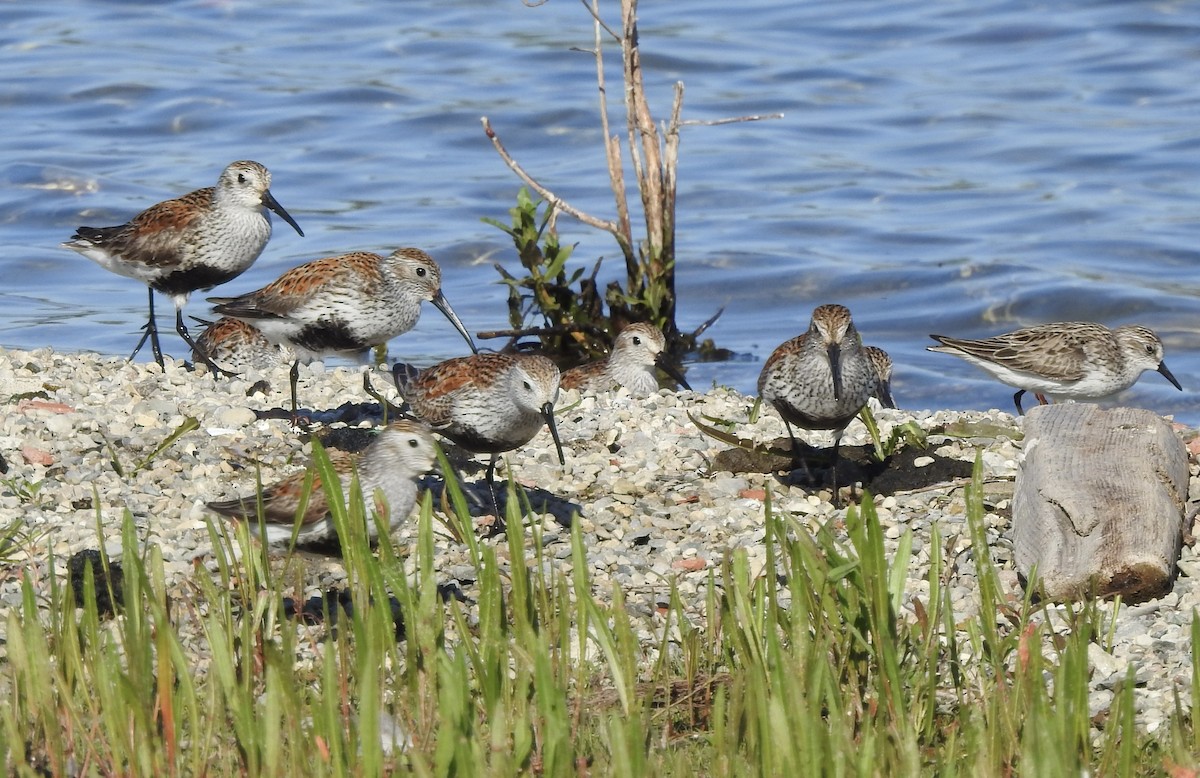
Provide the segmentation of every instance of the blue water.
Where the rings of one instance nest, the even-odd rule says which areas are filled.
[[[1184,2],[765,2],[643,0],[640,15],[644,63],[655,114],[665,120],[674,81],[686,82],[684,117],[695,121],[783,111],[784,119],[684,129],[678,209],[680,325],[691,328],[726,306],[710,335],[741,358],[690,369],[693,386],[723,383],[752,392],[761,362],[777,344],[805,329],[812,307],[829,301],[849,305],[866,340],[888,349],[897,364],[895,395],[904,408],[1010,408],[1012,391],[952,357],[923,351],[931,332],[975,337],[1047,321],[1080,319],[1150,325],[1164,338],[1168,363],[1186,392],[1150,372],[1124,400],[1200,424],[1200,212],[1200,4]],[[80,224],[117,224],[154,202],[214,183],[223,166],[236,158],[258,159],[273,171],[273,193],[306,229],[303,239],[281,224],[257,265],[218,293],[255,289],[302,261],[348,251],[423,246],[443,264],[445,293],[470,330],[506,327],[505,294],[491,263],[520,269],[510,243],[480,217],[505,218],[519,184],[483,135],[478,118],[487,114],[513,155],[544,183],[583,210],[608,218],[613,210],[599,143],[593,61],[591,24],[580,3],[557,0],[532,9],[515,0],[367,2],[45,2],[0,5],[0,107],[0,345],[128,354],[144,319],[145,289],[57,246]],[[392,341],[393,357],[433,359],[461,353],[460,336],[431,309],[415,331]],[[603,281],[621,273],[619,254],[610,238],[564,218],[559,229],[586,267],[604,255]],[[614,128],[621,128],[618,58],[608,52]],[[164,345],[177,356],[185,350],[172,333]],[[207,315],[202,293],[186,312]]]

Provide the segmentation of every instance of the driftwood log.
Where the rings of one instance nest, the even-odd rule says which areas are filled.
[[[1065,403],[1033,408],[1025,417],[1024,459],[1018,471],[1012,507],[1015,561],[1019,572],[1028,582],[1035,571],[1041,594],[1055,600],[1079,599],[1090,595],[1121,596],[1128,601],[1142,600],[1165,593],[1171,585],[1181,549],[1188,490],[1189,466],[1187,450],[1168,422],[1150,411],[1128,408],[1103,409],[1093,404]]]

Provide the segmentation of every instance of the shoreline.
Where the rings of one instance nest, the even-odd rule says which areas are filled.
[[[124,509],[130,509],[142,541],[161,548],[171,595],[185,597],[193,577],[213,568],[208,522],[221,520],[205,508],[206,501],[253,493],[257,467],[265,484],[303,467],[311,449],[284,419],[258,420],[254,412],[287,405],[287,365],[222,381],[168,361],[168,368],[92,354],[63,354],[48,349],[0,351],[0,391],[8,402],[0,428],[0,451],[10,468],[0,479],[0,521],[23,518],[37,539],[5,570],[0,587],[0,608],[19,606],[22,574],[46,588],[51,574],[65,580],[67,556],[97,545],[97,509],[103,525],[103,551],[117,556]],[[661,393],[634,401],[623,390],[592,398],[563,391],[556,420],[568,463],[560,467],[545,429],[527,446],[506,456],[516,481],[578,507],[596,594],[607,599],[614,584],[621,586],[644,647],[660,643],[665,625],[658,613],[674,579],[689,618],[700,625],[709,575],[733,549],[743,549],[755,576],[765,570],[763,511],[768,490],[773,508],[812,530],[844,515],[821,493],[783,483],[772,474],[713,471],[713,461],[729,446],[703,434],[686,415],[728,420],[736,436],[764,443],[786,435],[781,418],[764,408],[751,424],[754,398],[721,388],[702,392]],[[1091,713],[1104,712],[1129,664],[1136,664],[1138,724],[1151,733],[1171,714],[1174,693],[1190,697],[1192,609],[1200,604],[1200,558],[1185,544],[1172,592],[1137,606],[1097,605],[1115,616],[1112,651],[1091,645]],[[969,438],[931,433],[928,454],[971,462],[982,449],[987,538],[1007,598],[1023,597],[1012,559],[1009,505],[1021,450],[1015,432],[1021,423],[1006,412],[881,410],[872,406],[884,439],[894,426],[912,420],[927,431],[962,422]],[[901,618],[914,618],[913,601],[928,596],[929,533],[936,524],[955,570],[948,585],[957,615],[978,610],[971,543],[964,524],[963,483],[956,482],[874,498],[890,556],[907,528],[914,538]],[[299,392],[306,405],[321,409],[374,401],[363,390],[362,369],[302,369]],[[440,584],[453,583],[471,596],[473,570],[465,547],[440,533],[435,540]],[[339,584],[340,559],[305,553],[303,599]],[[570,571],[570,534],[549,514],[541,516],[545,561]],[[869,443],[865,427],[856,419],[842,440],[847,448]],[[400,547],[415,543],[416,523],[411,521],[391,533]],[[153,452],[191,417],[200,423],[153,457]],[[390,379],[380,372],[372,376],[375,389],[395,399]],[[828,446],[828,433],[803,434],[811,445]],[[1191,466],[1189,493],[1200,492],[1195,464]],[[459,471],[472,481],[482,474],[470,465]],[[58,565],[51,571],[46,560],[52,549]],[[270,391],[250,391],[263,379]]]

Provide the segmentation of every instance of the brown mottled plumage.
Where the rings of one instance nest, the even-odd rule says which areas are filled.
[[[875,397],[884,408],[896,408],[895,402],[891,393],[891,380],[893,369],[893,363],[887,352],[880,348],[873,346],[863,346],[863,349],[871,363],[877,378],[877,384],[873,389],[871,395]]]
[[[792,425],[811,430],[832,430],[834,434],[833,451],[833,482],[834,502],[838,502],[836,468],[839,444],[844,429],[859,412],[880,384],[876,369],[862,345],[848,309],[841,305],[827,304],[814,309],[807,332],[780,345],[766,361],[758,381],[759,394],[778,411],[784,420],[793,444],[793,452],[799,451]]]
[[[647,323],[634,323],[625,328],[617,335],[612,352],[607,359],[586,364],[567,370],[562,374],[561,385],[562,389],[576,389],[585,393],[597,393],[620,387],[626,388],[634,397],[652,394],[660,389],[655,367],[661,367],[685,388],[690,388],[682,377],[662,361],[666,346],[666,341],[661,331]]]
[[[1143,326],[1127,325],[1112,329],[1093,322],[1060,322],[1026,328],[980,340],[961,339],[938,335],[931,335],[940,345],[926,347],[930,351],[955,355],[986,371],[1002,382],[1018,388],[1013,400],[1019,415],[1023,414],[1020,399],[1026,391],[1032,391],[1042,403],[1047,395],[1055,399],[1096,400],[1131,387],[1145,370],[1157,370],[1179,390],[1183,388],[1165,365],[1161,340],[1153,331]]]
[[[416,417],[468,451],[492,454],[485,479],[492,488],[497,455],[528,443],[544,425],[548,426],[558,451],[560,463],[565,461],[554,421],[554,405],[559,391],[560,373],[552,361],[540,355],[497,353],[482,353],[451,359],[418,371],[402,363],[393,368],[398,390]]]
[[[407,518],[415,503],[417,491],[416,478],[430,469],[436,459],[436,444],[428,429],[419,423],[403,420],[388,424],[361,454],[350,454],[336,449],[328,452],[331,463],[339,476],[343,492],[348,492],[353,474],[357,473],[363,496],[393,528]],[[329,516],[328,499],[319,476],[306,470],[298,472],[264,489],[261,497],[263,528],[266,532],[265,543],[282,544],[290,542],[295,533],[299,542],[330,539],[336,532]],[[210,509],[224,516],[248,522],[249,530],[259,534],[259,499],[256,494],[246,497],[208,503]],[[304,500],[305,487],[311,480],[311,489],[297,530],[297,514]],[[369,520],[367,530],[371,539],[376,536],[376,524]]]
[[[233,298],[209,298],[218,314],[244,320],[258,328],[272,342],[295,349],[297,356],[292,373],[292,394],[293,412],[297,406],[295,387],[299,361],[330,355],[353,356],[411,330],[419,319],[421,301],[431,301],[450,321],[475,351],[473,341],[442,293],[440,268],[431,256],[418,248],[401,248],[386,256],[361,251],[315,260],[291,269],[264,288]]]
[[[195,345],[182,319],[182,308],[191,292],[214,287],[235,278],[253,264],[271,236],[271,225],[265,209],[270,208],[303,235],[299,226],[270,193],[270,171],[255,161],[235,161],[224,169],[216,186],[197,190],[176,199],[165,201],[146,209],[125,224],[109,227],[79,227],[70,240],[62,245],[77,252],[112,272],[144,282],[149,288],[149,317],[144,333],[130,358],[150,339],[157,364],[164,365],[153,309],[154,290],[170,296],[176,308],[176,330],[194,351]]]
[[[225,317],[208,324],[196,340],[196,348],[192,354],[196,362],[204,361],[206,357],[217,363],[221,368],[234,372],[243,372],[248,369],[266,370],[294,360],[294,355],[290,348],[271,343],[256,327],[238,319]]]

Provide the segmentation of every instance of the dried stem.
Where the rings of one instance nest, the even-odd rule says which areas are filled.
[[[610,221],[602,220],[576,208],[541,184],[523,169],[511,156],[492,127],[488,118],[484,115],[481,119],[485,132],[504,162],[531,188],[554,209],[567,213],[585,224],[612,233],[620,243],[622,238],[615,223]]]
[[[637,276],[637,259],[635,253],[623,174],[619,139],[611,134],[608,115],[606,85],[602,47],[602,29],[619,41],[615,32],[605,25],[599,15],[598,0],[593,0],[589,10],[594,20],[594,53],[596,64],[600,119],[611,189],[614,195],[617,214],[616,225],[625,239],[621,244],[624,255],[628,279]]]

